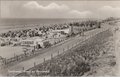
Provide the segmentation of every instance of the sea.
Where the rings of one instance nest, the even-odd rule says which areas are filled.
[[[11,30],[18,29],[22,28],[20,29],[24,28],[24,29],[29,27],[42,26],[49,26],[55,24],[62,24],[76,21],[82,22],[81,21],[89,20],[89,18],[78,18],[80,19],[73,18],[69,19],[65,18],[51,19],[37,19],[33,18],[35,19],[30,18],[32,19],[28,18],[30,19],[24,18],[20,19],[22,18],[3,18],[5,19],[0,19],[0,32],[2,32],[7,31],[11,29]],[[94,20],[93,18],[92,20]]]

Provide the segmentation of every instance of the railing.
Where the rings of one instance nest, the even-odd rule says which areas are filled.
[[[32,58],[40,54],[44,53],[43,50],[48,48],[42,48],[41,50],[37,49],[39,50],[32,50],[28,51],[25,53],[19,55],[15,55],[12,57],[8,59],[4,59],[1,65],[0,64],[0,68],[4,68],[10,66],[8,65],[12,65],[16,63],[17,62],[18,62]],[[63,41],[67,40],[65,37],[64,39],[60,39],[59,41],[60,43],[55,44],[58,45],[62,43]],[[55,46],[54,44],[52,47]]]

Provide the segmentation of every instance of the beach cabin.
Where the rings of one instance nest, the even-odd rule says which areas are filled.
[[[67,33],[67,35],[70,31],[70,29],[69,28],[65,28],[67,29],[55,30],[51,31],[55,33],[62,32]]]
[[[0,56],[0,68],[2,64],[3,65],[5,60],[6,59]]]
[[[4,40],[0,39],[0,45],[4,42],[2,41]]]
[[[68,33],[69,35],[69,28],[65,29],[57,30],[53,30],[49,33],[48,37],[55,38],[65,37]]]
[[[30,39],[22,40],[21,43],[22,46],[33,46],[31,47],[35,46],[39,46],[38,45],[43,48],[44,48],[44,44],[45,40],[41,38],[32,38]]]
[[[43,48],[45,47],[44,44],[45,41],[42,39],[35,39],[35,45],[40,47]]]
[[[34,40],[30,40],[26,39],[27,40],[22,40],[21,43],[22,46],[34,46]]]

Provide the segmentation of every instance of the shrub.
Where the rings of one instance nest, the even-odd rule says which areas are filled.
[[[45,48],[47,48],[51,46],[51,43],[48,41],[47,41],[43,43]]]

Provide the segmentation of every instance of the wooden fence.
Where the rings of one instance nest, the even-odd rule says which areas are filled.
[[[88,39],[93,37],[97,37],[98,35],[103,35],[103,36],[106,35],[104,33],[111,31],[109,29],[102,31],[98,33],[93,34],[83,40],[83,41],[80,42],[80,39],[79,42],[78,41],[71,45],[68,45],[68,47],[62,49],[61,53],[60,51],[57,51],[57,54],[55,55],[55,54],[51,54],[51,58],[49,60],[50,61],[53,57],[58,57],[61,54],[65,53],[66,51],[70,51],[70,49],[75,48],[75,46],[79,45],[79,44],[81,44],[82,42],[85,42]],[[39,76],[41,73],[34,69],[38,69],[40,64],[35,62],[33,63],[33,67],[27,70],[26,70],[26,72],[25,71],[23,73],[17,74],[17,76],[23,76],[28,73],[27,71],[31,71],[32,73],[29,73],[29,74],[34,76],[34,73],[36,77],[38,75]],[[48,59],[45,58],[43,58],[43,63],[42,64],[44,64],[45,62],[48,61]],[[35,70],[35,71],[31,71],[31,70]],[[47,73],[44,74],[45,76]],[[35,72],[33,73],[33,72]],[[42,73],[43,74],[43,73]]]

